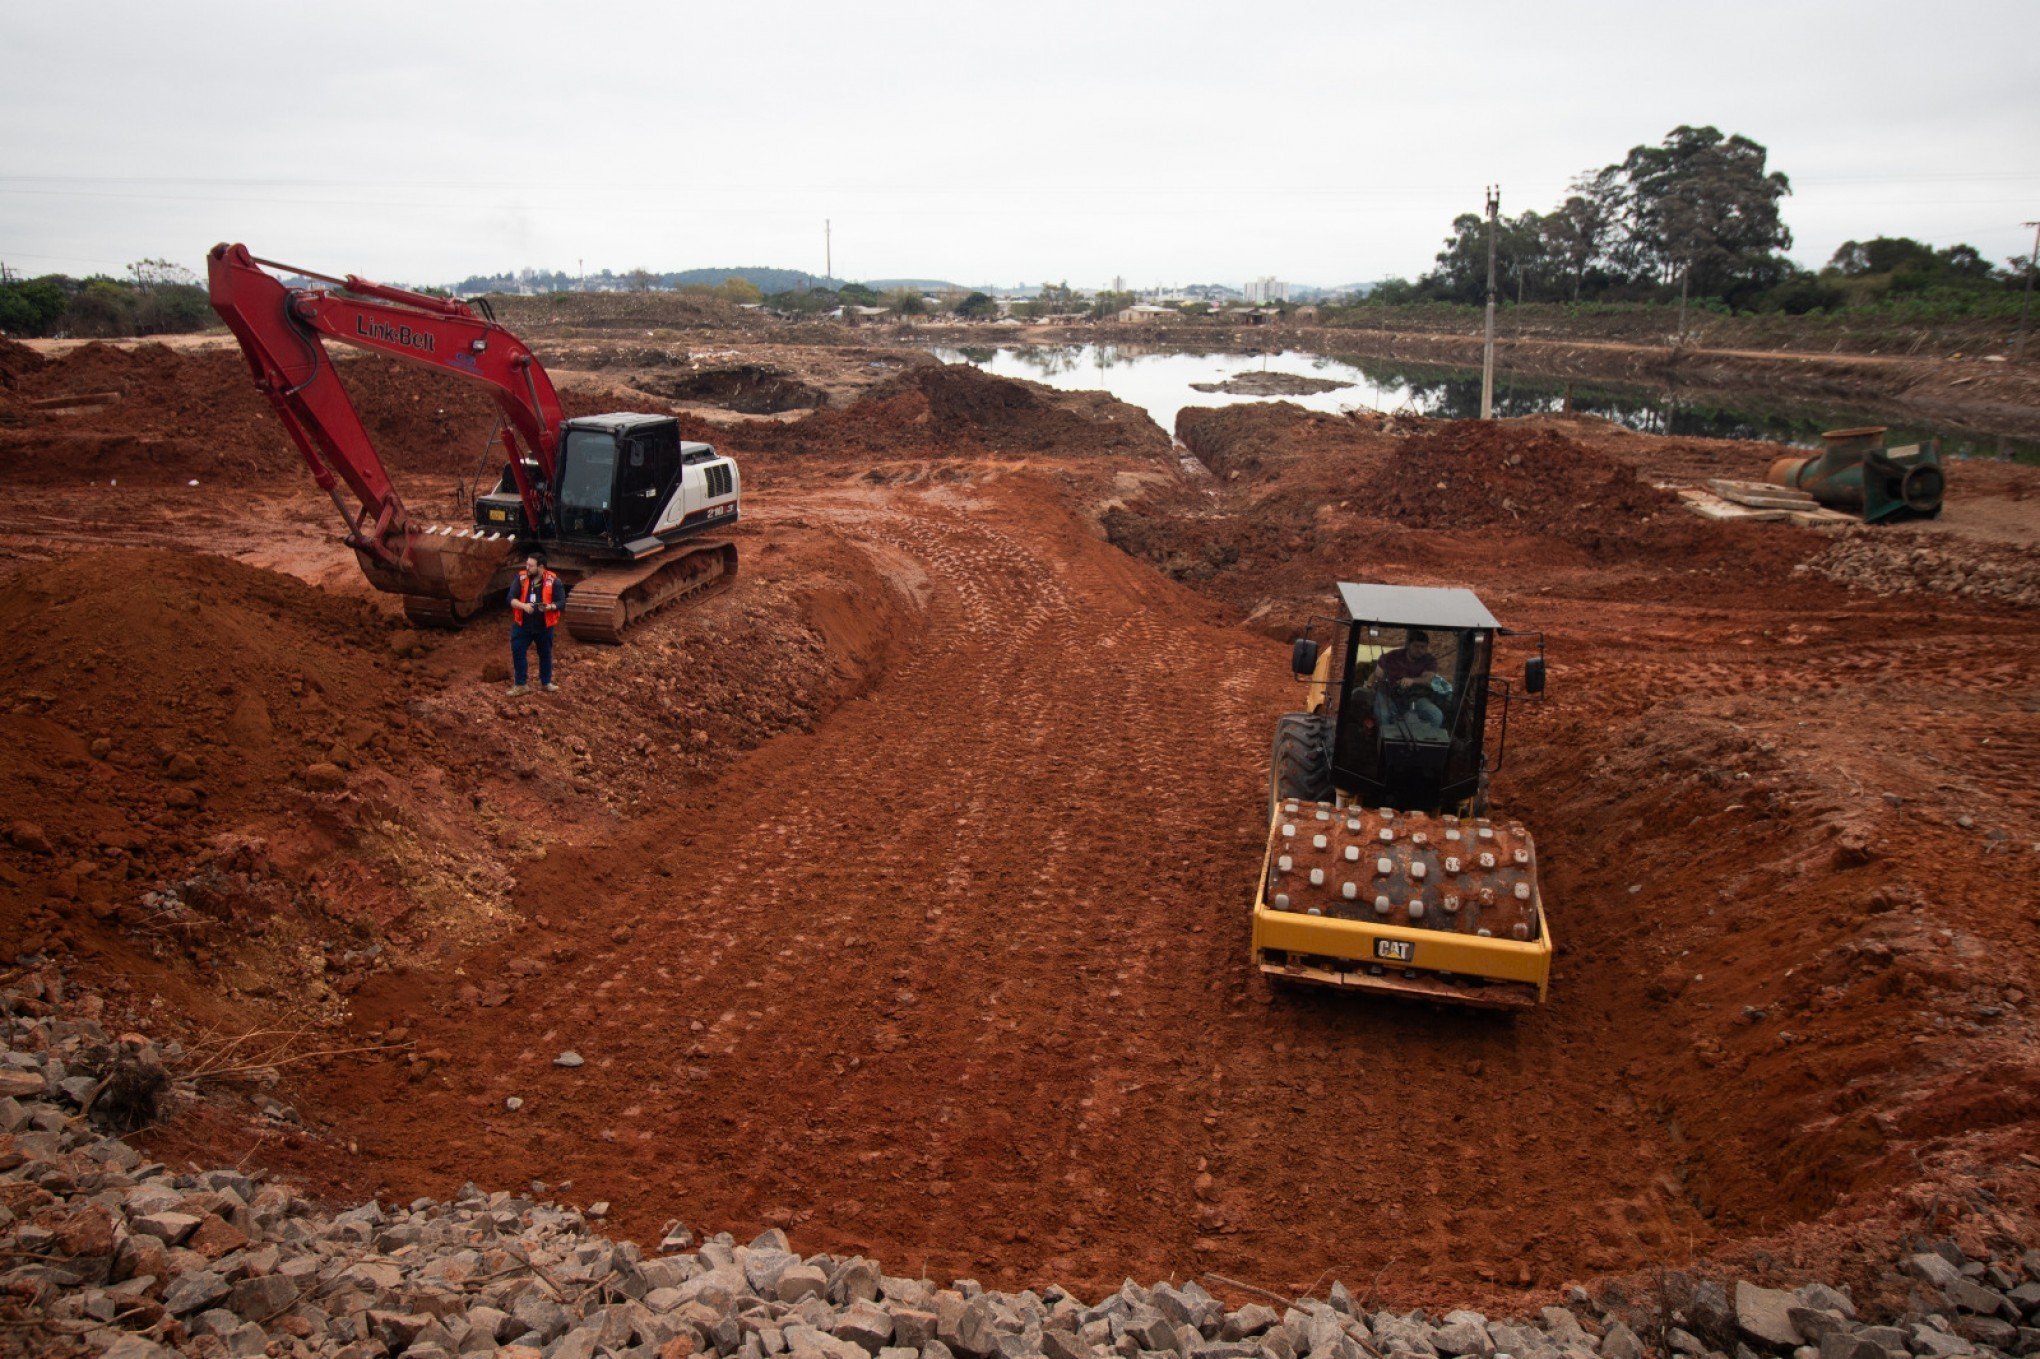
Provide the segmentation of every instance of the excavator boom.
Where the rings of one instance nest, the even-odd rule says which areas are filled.
[[[322,342],[328,338],[434,368],[489,387],[505,417],[504,448],[528,522],[535,530],[549,522],[561,410],[557,394],[543,367],[516,335],[462,303],[350,276],[333,282],[350,296],[319,289],[289,289],[262,264],[245,246],[221,244],[208,253],[209,300],[239,341],[259,389],[269,398],[322,488],[333,494],[350,522],[349,544],[391,567],[405,560],[415,534],[402,502]],[[352,512],[338,499],[336,480],[353,492],[361,508]],[[520,438],[539,474],[532,478],[515,440]]]

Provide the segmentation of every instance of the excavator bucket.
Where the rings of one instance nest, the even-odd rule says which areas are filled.
[[[1534,843],[1522,825],[1289,799],[1276,804],[1253,921],[1253,952],[1263,973],[1274,979],[1498,1009],[1532,1008],[1545,999],[1553,945],[1538,891]]]
[[[514,540],[506,535],[496,536],[438,526],[407,532],[393,562],[359,547],[356,555],[367,578],[376,589],[404,596],[406,617],[420,626],[452,627],[477,613],[495,593],[506,590],[516,565]]]

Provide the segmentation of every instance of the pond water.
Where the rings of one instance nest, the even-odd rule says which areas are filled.
[[[1471,418],[1479,414],[1479,369],[1364,359],[1348,361],[1302,351],[1261,354],[1187,352],[1118,345],[1082,345],[936,348],[937,356],[948,362],[967,362],[992,373],[1072,390],[1101,390],[1147,411],[1160,427],[1173,433],[1177,414],[1183,407],[1226,405],[1259,400],[1286,400],[1309,409],[1340,414],[1354,409],[1407,410],[1437,418]],[[1822,430],[1887,424],[1892,446],[1939,439],[1945,456],[2000,458],[2040,464],[2040,441],[1916,421],[1894,422],[1890,417],[1844,406],[1779,399],[1767,393],[1682,392],[1671,389],[1528,378],[1497,371],[1495,401],[1498,416],[1559,412],[1570,394],[1572,407],[1648,433],[1764,440],[1813,446]],[[1259,372],[1284,373],[1351,384],[1336,390],[1277,397],[1201,391],[1192,386]]]

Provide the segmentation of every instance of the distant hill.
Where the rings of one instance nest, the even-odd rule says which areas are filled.
[[[892,278],[863,280],[863,285],[881,293],[900,288],[909,288],[928,293],[937,293],[954,290],[970,291],[951,282],[931,279]]]
[[[811,272],[761,266],[737,266],[690,269],[658,275],[659,286],[670,288],[689,286],[718,286],[731,278],[741,278],[755,286],[766,296],[791,290],[806,282],[807,286],[834,289],[840,287],[845,280],[815,276]]]

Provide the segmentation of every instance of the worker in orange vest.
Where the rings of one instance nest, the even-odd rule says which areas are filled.
[[[552,676],[553,638],[568,592],[557,574],[545,567],[542,554],[530,552],[507,596],[514,616],[511,635],[514,681],[508,692],[513,697],[527,694],[527,656],[533,645],[538,651],[540,687],[547,693],[558,691]]]

